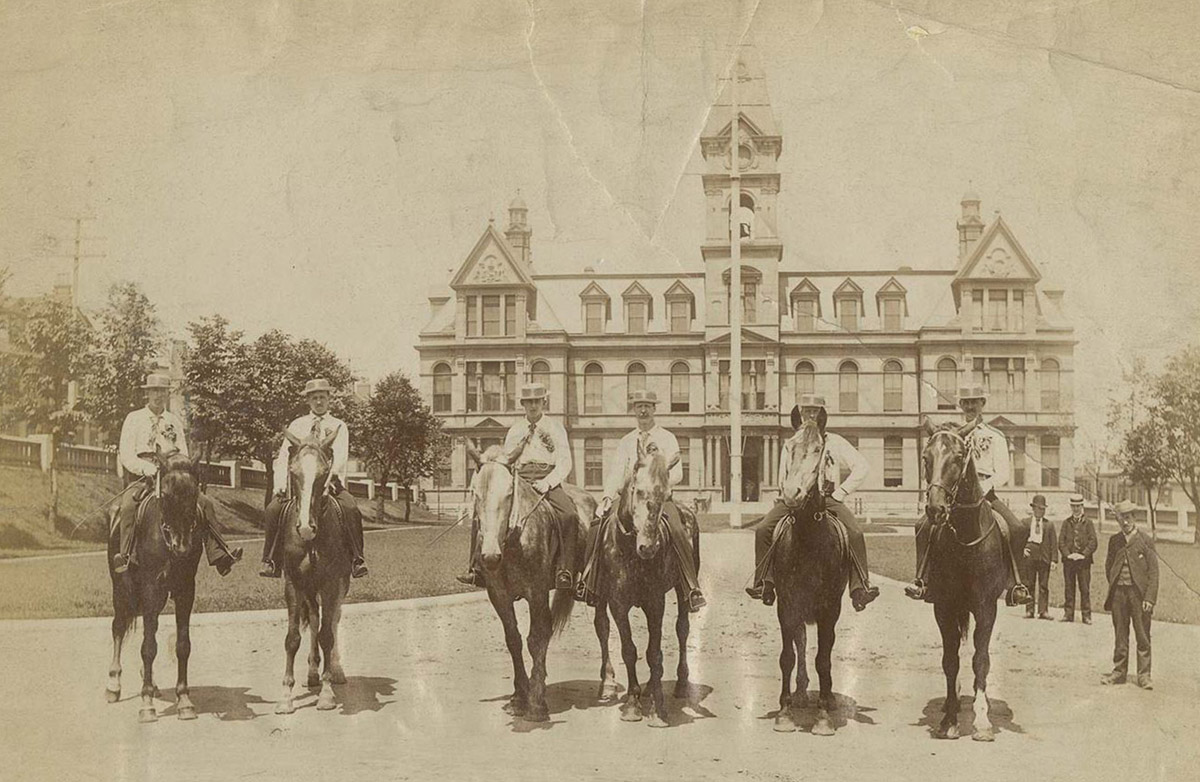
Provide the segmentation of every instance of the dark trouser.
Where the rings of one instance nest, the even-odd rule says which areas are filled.
[[[1139,676],[1148,676],[1151,672],[1151,646],[1150,629],[1151,617],[1142,610],[1142,598],[1135,586],[1113,586],[1111,612],[1115,634],[1114,666],[1113,673],[1122,677],[1127,675],[1129,664],[1129,627],[1132,622],[1137,645],[1137,672]]]
[[[1049,589],[1050,563],[1037,559],[1032,559],[1027,557],[1022,560],[1022,577],[1024,582],[1029,589],[1036,592],[1036,603],[1038,615],[1044,615],[1048,613],[1049,603]],[[1034,603],[1026,604],[1026,613],[1030,616],[1034,616]]]
[[[677,507],[673,501],[667,499],[662,506],[662,511],[665,516],[669,542],[678,564],[680,581],[686,594],[690,595],[700,591],[695,556],[692,539],[687,530]],[[608,535],[615,518],[615,506],[605,519],[590,525],[587,535],[587,563],[584,570],[584,583],[587,594],[598,595],[602,575],[598,556],[601,545],[602,536]]]
[[[338,496],[328,498],[337,503],[339,509],[346,541],[351,549],[352,559],[356,564],[364,561],[364,541],[362,516],[353,497],[343,490]],[[264,530],[265,534],[262,561],[280,565],[277,549],[280,541],[280,519],[287,501],[274,495],[264,512]]]
[[[1089,621],[1091,617],[1090,586],[1090,575],[1091,567],[1089,563],[1076,560],[1064,559],[1063,564],[1064,586],[1064,616],[1069,619],[1074,619],[1076,584],[1079,593],[1082,618]]]
[[[549,491],[545,496],[544,502],[551,508],[556,522],[560,544],[556,561],[557,572],[571,571],[573,577],[578,571],[576,555],[579,521],[578,513],[574,503],[563,487],[559,485]],[[480,561],[479,520],[472,511],[471,539],[468,568],[471,572],[482,573]]]
[[[1005,503],[998,498],[993,491],[988,493],[988,498],[994,511],[998,512],[1007,523],[1007,531],[1004,525],[1000,525],[1002,536],[1009,552],[1010,586],[1021,583],[1021,577],[1016,565],[1023,556],[1023,550],[1018,551],[1013,548],[1013,530],[1023,528],[1023,524],[1012,512]],[[917,579],[928,584],[930,563],[928,555],[933,525],[927,512],[916,525],[915,533],[916,539]]]
[[[856,516],[842,503],[827,496],[826,501],[826,511],[834,514],[846,529],[850,550],[849,587],[852,595],[858,590],[870,588],[867,553],[865,539]],[[771,559],[768,555],[777,525],[790,511],[783,502],[776,502],[755,528],[756,568],[754,578],[755,585],[774,582]]]
[[[119,512],[119,552],[125,556],[127,560],[132,556],[136,537],[135,532],[137,525],[137,511],[140,504],[151,491],[151,487],[146,481],[138,481],[139,486],[130,489],[122,495]],[[209,564],[215,566],[225,561],[231,561],[232,557],[228,545],[217,530],[215,524],[215,506],[208,496],[201,494],[198,498],[198,522],[203,534],[203,542],[206,558]]]

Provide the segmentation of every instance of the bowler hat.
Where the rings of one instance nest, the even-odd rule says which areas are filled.
[[[958,401],[960,403],[966,400],[973,399],[981,399],[986,402],[988,396],[985,388],[980,385],[966,385],[959,388]]]
[[[799,407],[803,408],[808,407],[826,408],[826,401],[824,396],[816,394],[802,394],[799,403]]]
[[[321,391],[332,392],[332,387],[328,380],[324,378],[317,378],[308,380],[301,395],[306,396],[311,393]]]
[[[141,385],[141,389],[148,389],[159,388],[169,390],[171,385],[170,378],[168,375],[160,373],[150,373],[146,375],[144,383]]]
[[[548,395],[545,385],[538,383],[528,383],[522,385],[520,389],[519,400],[522,402],[532,400],[545,399]]]
[[[649,403],[655,405],[658,403],[656,392],[650,390],[637,389],[629,391],[628,400],[630,404],[643,403]]]
[[[1047,505],[1046,499],[1042,494],[1038,494],[1033,496],[1031,503],[1031,507],[1046,509]]]
[[[1115,512],[1119,515],[1128,515],[1133,513],[1138,510],[1138,506],[1127,499],[1118,501],[1114,508]]]

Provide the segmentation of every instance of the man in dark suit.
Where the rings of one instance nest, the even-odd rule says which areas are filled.
[[[1150,624],[1158,589],[1158,560],[1152,540],[1135,526],[1133,514],[1137,506],[1124,499],[1115,508],[1121,528],[1109,541],[1106,562],[1106,572],[1109,584],[1108,592],[1104,608],[1111,611],[1115,633],[1114,667],[1112,672],[1101,677],[1104,684],[1119,684],[1126,682],[1129,660],[1129,626],[1132,621],[1137,644],[1137,685],[1144,689],[1152,689]]]
[[[1064,576],[1064,614],[1061,621],[1072,622],[1074,618],[1076,587],[1078,588],[1083,624],[1091,624],[1090,580],[1093,556],[1098,546],[1096,531],[1092,521],[1084,516],[1084,498],[1080,493],[1070,497],[1071,516],[1062,523],[1058,536]]]
[[[1051,569],[1058,562],[1058,549],[1053,522],[1044,517],[1047,505],[1045,496],[1039,494],[1034,496],[1031,503],[1032,517],[1026,522],[1030,531],[1028,540],[1024,549],[1022,561],[1022,579],[1031,592],[1035,594],[1039,619],[1051,619],[1048,613],[1049,601],[1049,578]],[[1026,603],[1026,618],[1034,618],[1034,601]]]

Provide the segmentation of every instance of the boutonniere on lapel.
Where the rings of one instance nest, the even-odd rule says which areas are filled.
[[[548,452],[554,453],[555,449],[555,446],[552,438],[549,433],[543,430],[538,430],[538,435],[541,442]]]
[[[171,442],[175,442],[176,438],[176,431],[174,425],[168,422],[161,432],[162,436]]]

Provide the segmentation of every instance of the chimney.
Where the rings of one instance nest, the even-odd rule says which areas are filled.
[[[532,232],[527,223],[527,215],[528,209],[518,190],[517,197],[509,204],[509,225],[505,232],[506,238],[520,261],[528,267],[532,265],[531,254],[531,240]]]
[[[980,199],[975,193],[968,191],[961,199],[962,216],[957,224],[959,239],[959,264],[962,264],[974,249],[984,230],[984,223],[980,215]]]
[[[440,294],[427,297],[430,307],[430,315],[431,317],[437,314],[440,309],[450,298],[448,295]]]

